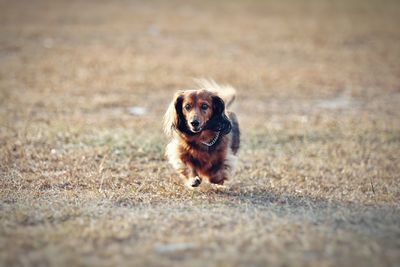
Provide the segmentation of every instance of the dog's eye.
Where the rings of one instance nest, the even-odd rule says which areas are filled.
[[[188,112],[191,108],[190,104],[186,104],[185,107],[185,108]]]
[[[206,104],[202,104],[201,107],[202,110],[207,110],[208,109],[208,105]]]

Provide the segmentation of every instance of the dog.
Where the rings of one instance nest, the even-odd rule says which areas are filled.
[[[164,116],[164,131],[171,139],[166,149],[166,155],[170,163],[184,180],[186,185],[190,187],[198,187],[201,183],[203,179],[207,179],[210,183],[221,185],[233,174],[237,159],[236,155],[240,146],[240,135],[239,124],[235,113],[225,110],[231,105],[234,100],[236,95],[236,91],[233,87],[226,85],[222,86],[211,80],[202,79],[197,81],[198,89],[192,90],[177,91]]]

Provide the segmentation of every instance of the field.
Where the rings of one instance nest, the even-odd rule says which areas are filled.
[[[0,1],[0,266],[323,266],[399,266],[400,257],[400,3],[396,1],[350,0],[224,1],[25,1]],[[237,174],[223,187],[203,183],[198,189],[190,190],[184,186],[163,156],[167,139],[162,132],[161,122],[164,111],[176,90],[194,87],[193,78],[207,77],[236,86],[238,93],[233,109],[238,115],[243,135]]]

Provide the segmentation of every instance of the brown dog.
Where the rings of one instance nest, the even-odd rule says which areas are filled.
[[[172,138],[171,142],[167,145],[166,154],[171,164],[185,180],[187,185],[193,187],[199,186],[202,182],[202,178],[207,178],[209,182],[222,185],[233,171],[236,161],[236,154],[239,148],[240,142],[240,133],[237,118],[233,112],[226,112],[224,98],[226,99],[228,106],[232,103],[235,97],[235,90],[229,86],[220,86],[213,81],[203,80],[199,80],[200,89],[181,91],[176,93],[164,116],[164,130],[166,134]]]

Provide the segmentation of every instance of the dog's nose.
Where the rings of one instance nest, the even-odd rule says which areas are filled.
[[[195,119],[196,120],[191,121],[191,125],[194,127],[198,127],[200,123],[199,121]]]

